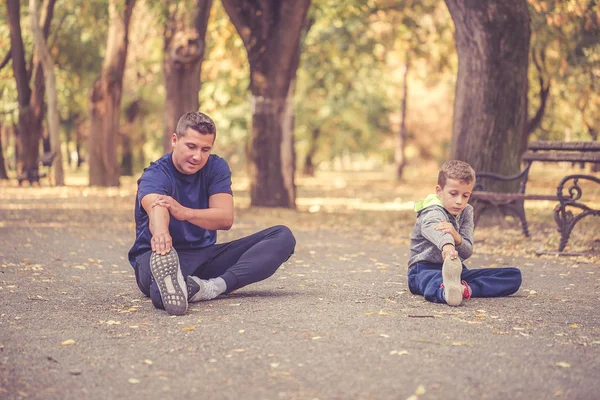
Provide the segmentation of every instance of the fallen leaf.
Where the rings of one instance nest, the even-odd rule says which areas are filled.
[[[424,386],[423,385],[419,385],[416,390],[415,394],[418,396],[425,394],[426,391]]]
[[[66,346],[75,344],[76,343],[75,340],[71,339],[69,339],[64,341],[59,345],[64,346]]]
[[[574,323],[570,325],[569,326],[569,327],[574,329],[579,328],[579,325],[575,323]]]
[[[194,331],[197,329],[194,327],[186,327],[182,328],[182,331]]]
[[[566,368],[570,368],[571,366],[571,364],[564,362],[557,362],[555,365],[559,367]]]
[[[140,382],[141,381],[135,378],[129,378],[128,381],[131,384],[139,384]]]
[[[153,362],[151,360],[147,359],[146,358],[143,362],[148,365],[153,365]]]

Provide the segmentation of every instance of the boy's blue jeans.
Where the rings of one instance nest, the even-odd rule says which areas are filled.
[[[471,297],[496,297],[507,296],[516,292],[520,287],[522,280],[521,271],[517,268],[512,267],[502,268],[485,268],[469,270],[463,263],[463,269],[461,275],[461,280],[465,280],[470,287],[472,292]],[[414,294],[423,295],[425,299],[431,302],[442,303],[446,303],[443,296],[443,289],[439,287],[443,283],[442,272],[442,264],[428,263],[417,263],[414,267],[409,270],[408,277],[409,290]]]

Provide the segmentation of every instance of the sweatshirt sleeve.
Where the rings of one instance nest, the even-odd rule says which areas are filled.
[[[472,256],[473,252],[473,235],[474,229],[473,210],[472,206],[468,205],[461,214],[460,219],[460,224],[459,233],[462,238],[462,243],[458,246],[456,248],[460,258],[463,260],[467,259]]]
[[[422,211],[421,218],[422,218],[421,231],[422,236],[436,246],[441,251],[444,245],[449,244],[455,245],[454,239],[450,234],[439,231],[434,228],[442,221],[448,221],[447,217],[444,212],[436,207],[428,207]]]

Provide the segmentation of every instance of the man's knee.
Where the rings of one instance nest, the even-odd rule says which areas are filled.
[[[278,225],[273,227],[274,232],[277,234],[277,237],[281,243],[282,248],[289,250],[290,255],[293,254],[296,244],[296,240],[291,230],[286,226],[282,225]]]

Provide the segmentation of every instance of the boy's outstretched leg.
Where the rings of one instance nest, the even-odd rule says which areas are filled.
[[[485,268],[469,270],[465,269],[462,274],[462,278],[468,283],[472,291],[472,297],[498,297],[507,296],[517,292],[521,285],[522,281],[521,271],[517,268],[511,267],[505,268]]]
[[[446,257],[442,267],[442,271],[444,295],[447,304],[451,306],[459,306],[462,302],[464,289],[461,282],[462,262],[457,258],[453,259],[450,257]]]

